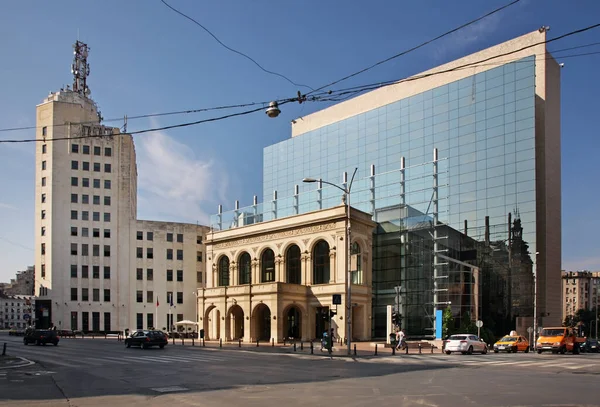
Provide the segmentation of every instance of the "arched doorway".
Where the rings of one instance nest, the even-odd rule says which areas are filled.
[[[254,327],[254,335],[256,339],[263,341],[269,341],[271,338],[271,312],[268,306],[264,304],[260,304],[255,307],[253,319]]]
[[[284,315],[284,334],[287,339],[301,339],[302,335],[301,326],[302,314],[299,308],[295,306],[291,306]]]
[[[227,318],[226,333],[226,337],[231,340],[236,340],[244,338],[244,314],[243,309],[237,304],[232,306],[229,310]]]
[[[216,340],[220,338],[220,312],[217,307],[213,305],[208,308],[205,313],[203,323],[205,339],[209,340]]]

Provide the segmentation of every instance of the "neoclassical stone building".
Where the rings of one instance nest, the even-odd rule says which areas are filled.
[[[209,233],[206,240],[207,260],[207,272],[206,287],[198,290],[199,321],[208,340],[222,339],[226,341],[242,339],[245,343],[259,340],[280,342],[285,338],[308,340],[319,338],[329,327],[329,309],[336,310],[332,302],[332,294],[341,294],[342,304],[337,306],[337,315],[332,318],[332,326],[337,337],[346,338],[346,323],[349,313],[346,304],[347,280],[346,207],[342,205],[332,208]],[[352,275],[352,339],[365,340],[370,338],[371,329],[372,263],[371,259],[372,233],[375,225],[369,214],[351,208],[352,265],[354,269]]]

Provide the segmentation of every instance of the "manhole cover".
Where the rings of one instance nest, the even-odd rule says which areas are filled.
[[[185,391],[188,390],[187,388],[179,386],[170,386],[168,387],[163,387],[155,388],[151,388],[151,390],[162,393],[171,392]]]

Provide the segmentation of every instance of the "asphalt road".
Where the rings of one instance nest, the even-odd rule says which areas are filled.
[[[244,350],[173,346],[169,345],[164,349],[127,349],[117,340],[91,339],[63,339],[58,346],[24,346],[21,338],[0,334],[0,343],[7,342],[9,354],[35,361],[35,365],[14,369],[0,369],[0,406],[143,406],[147,407],[173,405],[196,406],[260,406],[269,405],[302,406],[363,406],[368,405],[393,406],[600,406],[596,388],[600,373],[600,355],[505,354],[471,355],[428,354],[329,359],[320,356],[279,354]]]

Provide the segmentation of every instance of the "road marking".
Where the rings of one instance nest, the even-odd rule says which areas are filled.
[[[171,386],[169,387],[151,388],[151,390],[162,393],[171,392],[184,391],[188,390],[187,388],[179,386]]]
[[[107,357],[105,356],[101,359],[107,360],[111,362],[111,364],[129,364],[129,362],[125,361],[121,358]]]

